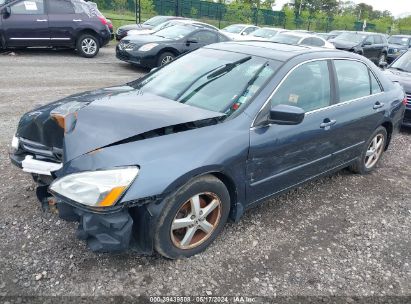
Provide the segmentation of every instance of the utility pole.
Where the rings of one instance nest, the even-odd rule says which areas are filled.
[[[298,13],[299,17],[301,14],[302,7],[303,1],[304,0],[300,0],[300,3]]]

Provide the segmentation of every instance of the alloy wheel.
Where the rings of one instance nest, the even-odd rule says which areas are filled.
[[[97,44],[95,40],[91,38],[87,38],[83,40],[81,44],[81,47],[84,53],[88,55],[93,55],[97,50]]]
[[[161,61],[161,65],[164,65],[170,62],[174,59],[172,56],[165,56]]]
[[[368,169],[372,168],[378,161],[380,158],[382,154],[384,147],[384,143],[385,139],[383,135],[381,134],[377,134],[373,139],[370,144],[366,152],[365,159],[365,167]]]
[[[221,217],[222,205],[221,201],[216,194],[207,192],[195,195],[192,197],[181,206],[173,220],[170,232],[172,241],[175,246],[181,249],[190,249],[198,246],[208,239],[213,233],[220,221]]]

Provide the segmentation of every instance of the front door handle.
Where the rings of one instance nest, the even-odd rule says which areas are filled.
[[[35,21],[40,22],[46,22],[49,20],[45,19],[38,19]]]
[[[337,121],[335,120],[331,120],[327,118],[328,119],[324,119],[323,123],[320,124],[320,128],[322,128],[326,130],[330,129],[331,126],[335,124],[336,124]]]
[[[385,104],[378,101],[374,104],[373,109],[378,109],[383,107],[384,105]]]
[[[73,22],[82,22],[82,20],[80,19],[73,19]]]

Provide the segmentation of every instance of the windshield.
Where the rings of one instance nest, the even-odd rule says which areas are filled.
[[[187,25],[175,25],[173,26],[167,27],[161,30],[160,30],[153,34],[154,35],[165,38],[170,39],[178,39],[182,38],[186,36],[197,29],[197,28]]]
[[[144,93],[150,93],[193,106],[225,114],[229,116],[240,108],[247,104],[256,93],[275,72],[280,65],[277,61],[268,60],[264,58],[250,56],[243,54],[211,49],[200,49],[184,56],[143,79],[130,84]]]
[[[297,36],[285,34],[279,34],[270,39],[271,41],[279,43],[290,44],[298,44],[298,43],[301,38]]]
[[[339,35],[334,39],[336,40],[340,40],[353,42],[358,43],[362,42],[366,37],[366,35],[357,33],[350,33],[346,32],[348,33],[343,33]]]
[[[163,16],[156,16],[154,17],[153,17],[144,22],[143,24],[151,26],[153,26],[153,27],[165,22],[169,19],[169,17]]]
[[[411,72],[411,51],[409,51],[405,53],[394,62],[391,66],[391,68],[407,72]]]
[[[231,25],[223,29],[224,31],[237,34],[241,32],[244,28],[244,26],[240,25]]]
[[[388,42],[389,44],[393,44],[405,46],[409,46],[409,38],[405,37],[397,37],[393,36],[389,38]]]
[[[252,36],[266,38],[270,38],[276,35],[277,33],[277,31],[276,30],[260,28],[261,29],[258,29],[249,35],[251,35]]]

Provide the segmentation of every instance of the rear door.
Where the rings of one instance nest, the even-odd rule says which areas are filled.
[[[336,159],[339,165],[352,160],[360,155],[364,144],[384,118],[384,97],[382,93],[382,89],[374,74],[364,63],[354,60],[340,59],[338,60],[333,60],[336,78],[337,103],[331,110],[333,112],[332,116],[336,118],[337,122],[334,127],[335,135],[338,139],[337,143]]]
[[[82,21],[83,17],[81,14],[76,14],[74,7],[71,1],[65,0],[47,0],[48,13],[49,25],[50,32],[51,42],[54,46],[58,46],[73,45],[75,42],[75,36],[76,30],[79,25]]]
[[[11,5],[11,14],[8,16],[2,16],[2,24],[7,46],[48,46],[50,43],[50,35],[48,25],[48,17],[45,10],[44,0],[28,0],[24,1],[20,1]]]
[[[363,55],[368,58],[374,61],[377,56],[376,52],[376,48],[373,35],[368,35],[364,42],[363,49]]]

